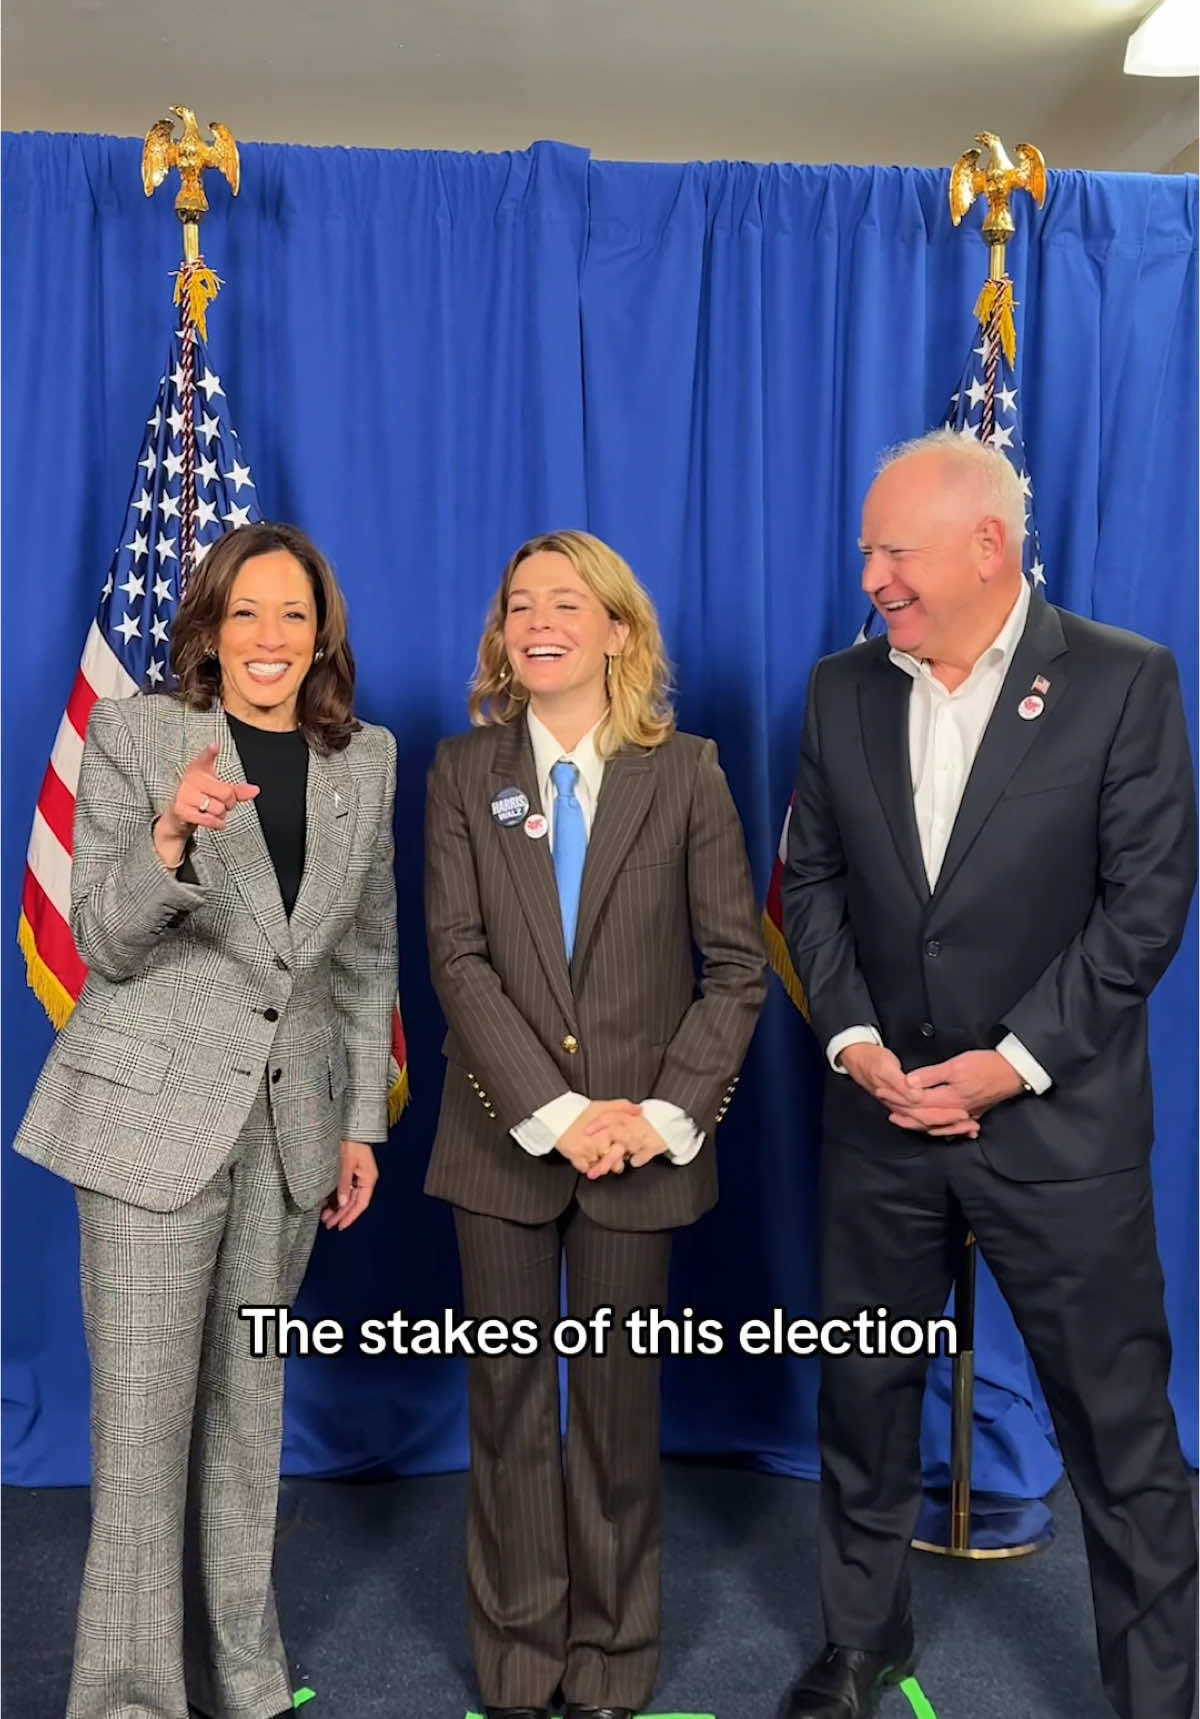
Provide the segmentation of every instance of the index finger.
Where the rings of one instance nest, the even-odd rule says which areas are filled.
[[[974,1120],[964,1108],[950,1105],[922,1105],[892,1111],[888,1118],[903,1125],[911,1124],[923,1128],[942,1126],[969,1126]]]
[[[354,1223],[370,1203],[372,1190],[356,1184],[347,1204],[337,1216],[333,1227],[338,1230],[344,1230]]]
[[[875,1082],[874,1095],[882,1101],[899,1104],[916,1102],[916,1092],[907,1083],[902,1073],[898,1078],[884,1077]]]
[[[181,774],[188,769],[194,768],[209,769],[219,752],[219,742],[214,741],[206,744],[190,761],[184,768]]]
[[[910,1071],[905,1078],[910,1086],[923,1089],[939,1085],[948,1085],[952,1083],[952,1077],[949,1072],[949,1064],[944,1062],[924,1066]]]

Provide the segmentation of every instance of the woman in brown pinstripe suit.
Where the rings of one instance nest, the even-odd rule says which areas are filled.
[[[712,742],[675,731],[659,625],[649,597],[620,556],[591,535],[566,530],[526,542],[508,564],[481,639],[470,704],[475,729],[442,742],[431,773],[427,817],[427,917],[433,978],[448,1024],[444,1097],[426,1191],[453,1204],[468,1315],[536,1322],[542,1341],[470,1361],[472,1481],[467,1554],[472,1646],[488,1719],[542,1719],[561,1696],[569,1719],[626,1719],[650,1699],[657,1669],[659,1629],[659,1371],[657,1358],[633,1355],[624,1319],[632,1310],[665,1303],[672,1228],[695,1221],[717,1198],[713,1130],[727,1107],[765,994],[763,943],[741,826]],[[564,1474],[555,1347],[564,1262],[569,1316],[610,1322],[602,1353],[586,1348],[570,1361]]]

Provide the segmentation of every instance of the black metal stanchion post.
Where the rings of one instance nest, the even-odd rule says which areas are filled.
[[[955,1285],[955,1320],[957,1344],[952,1383],[950,1486],[948,1492],[926,1492],[912,1543],[918,1549],[942,1555],[978,1559],[1011,1558],[1039,1551],[1050,1543],[1054,1530],[1053,1515],[1044,1501],[1007,1498],[998,1494],[972,1494],[973,1423],[975,1368],[974,1339],[977,1248],[972,1234],[967,1236]]]

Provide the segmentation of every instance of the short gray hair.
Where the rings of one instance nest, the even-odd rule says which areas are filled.
[[[1014,466],[1003,452],[979,440],[972,434],[945,427],[937,429],[888,449],[881,457],[877,468],[880,472],[899,461],[918,454],[937,453],[953,463],[962,476],[975,480],[985,501],[985,510],[992,512],[1004,522],[1009,540],[1019,552],[1026,534],[1026,495]]]

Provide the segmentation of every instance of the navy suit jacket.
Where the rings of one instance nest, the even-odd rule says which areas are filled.
[[[844,1027],[871,1022],[907,1070],[1017,1036],[1054,1080],[1044,1096],[1023,1095],[985,1113],[979,1144],[995,1170],[1016,1180],[1074,1180],[1143,1163],[1154,1136],[1145,1002],[1180,944],[1197,873],[1193,772],[1175,661],[1168,650],[1145,639],[1062,611],[1036,597],[967,782],[935,890],[928,887],[915,820],[908,739],[910,676],[891,662],[885,637],[819,661],[811,678],[783,886],[786,937],[822,1047]],[[825,1137],[883,1151],[913,1151],[923,1139],[890,1123],[882,1106],[848,1078],[829,1071],[825,1112]],[[1017,709],[1038,676],[1049,683],[1041,715],[1026,721]]]

